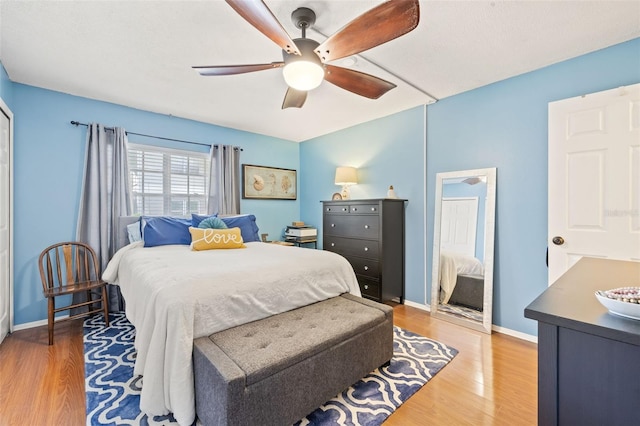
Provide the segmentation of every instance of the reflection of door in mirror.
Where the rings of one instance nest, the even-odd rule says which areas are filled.
[[[434,315],[441,318],[487,332],[491,332],[491,317],[493,249],[493,230],[495,203],[495,169],[480,169],[458,172],[441,173],[437,175],[435,224],[434,231],[434,251],[431,310]]]

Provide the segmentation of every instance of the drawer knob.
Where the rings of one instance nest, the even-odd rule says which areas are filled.
[[[369,225],[364,225],[365,230],[366,229],[369,229]]]
[[[371,207],[371,211],[375,212],[376,210],[376,208],[375,207]]]
[[[369,289],[369,286],[368,285],[364,285],[364,289],[367,290]]]
[[[357,211],[357,209],[358,208],[354,207],[353,206],[352,211],[356,212],[354,211]]]
[[[369,267],[365,265],[364,268],[365,271],[368,271],[369,269]]]
[[[344,212],[348,211],[346,207],[345,207],[341,209],[343,210],[341,211],[346,211]]]
[[[326,209],[327,212],[330,212],[331,210],[330,206],[329,208],[328,206]]]
[[[331,243],[331,247],[334,247],[335,245],[335,243]]]
[[[368,247],[364,247],[364,250],[365,252],[369,250],[369,248]]]
[[[332,222],[331,227],[335,227],[335,223],[334,225]]]

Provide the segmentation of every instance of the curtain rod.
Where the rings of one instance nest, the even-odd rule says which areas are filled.
[[[136,135],[138,136],[147,137],[164,140],[173,141],[184,143],[199,145],[204,146],[213,146],[217,148],[219,146],[216,144],[210,144],[177,139],[151,135],[139,133],[128,131],[126,131],[126,134]],[[75,126],[83,126],[87,127],[90,126],[86,123],[83,123],[76,121],[71,120],[70,123]],[[105,130],[113,131],[115,129],[112,127],[105,127],[104,126]],[[243,151],[243,149],[235,147],[238,150]]]

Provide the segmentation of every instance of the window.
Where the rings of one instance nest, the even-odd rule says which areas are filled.
[[[209,162],[209,155],[205,153],[169,149],[137,144],[129,144],[128,162],[133,205],[132,210],[133,215],[158,215],[187,216],[192,213],[206,214]]]

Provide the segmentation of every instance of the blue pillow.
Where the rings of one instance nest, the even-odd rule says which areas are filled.
[[[201,221],[197,226],[198,228],[205,229],[209,228],[214,229],[226,229],[228,228],[226,224],[219,218],[216,216],[211,216]]]
[[[189,245],[191,242],[191,236],[189,232],[189,228],[192,224],[190,219],[176,218],[164,216],[159,216],[155,217],[143,217],[146,222],[143,232],[144,246],[149,247],[174,244]]]
[[[252,214],[248,215],[243,215],[228,217],[221,217],[222,220],[227,226],[229,228],[239,227],[241,231],[241,235],[244,243],[249,242],[260,241],[259,234],[258,235],[259,229],[256,223],[256,217]]]
[[[205,219],[212,217],[217,217],[217,213],[213,215],[205,215],[193,214],[192,212],[192,226],[197,228],[201,222]]]

